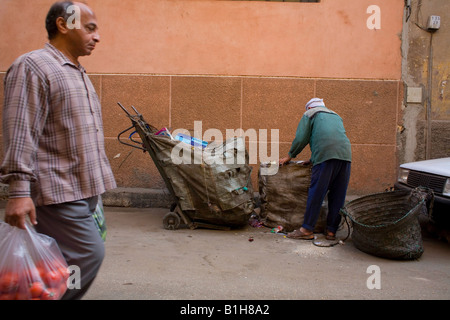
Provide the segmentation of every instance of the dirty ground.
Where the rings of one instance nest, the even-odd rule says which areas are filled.
[[[272,233],[270,227],[255,228],[249,225],[242,229],[225,231],[202,229],[191,230],[183,227],[177,230],[165,230],[161,224],[167,209],[146,208],[104,207],[108,228],[106,242],[106,256],[99,275],[84,300],[254,300],[358,300],[450,300],[450,244],[424,236],[424,253],[419,260],[407,261],[397,261],[374,257],[356,249],[350,240],[333,247],[319,247],[308,241],[287,239],[281,233]],[[338,236],[345,237],[348,231],[344,228],[338,232]],[[379,268],[379,278],[375,279],[374,266]],[[0,218],[3,219],[3,209],[0,210]]]
[[[165,230],[162,226],[162,219],[168,209],[148,209],[105,207],[108,226],[106,243],[106,257],[99,275],[85,299],[128,299],[235,300],[362,299],[420,299],[445,300],[450,299],[450,247],[448,243],[424,237],[424,253],[419,260],[407,261],[397,261],[374,257],[356,249],[349,238],[344,244],[331,247],[319,247],[308,241],[287,239],[281,234],[272,233],[270,228],[256,228],[249,226],[242,229],[226,231],[181,228],[177,230]],[[369,278],[374,275],[369,266],[378,266],[380,271],[380,289],[368,289],[368,282],[375,284]],[[345,237],[348,231],[344,228],[338,232],[338,236]]]

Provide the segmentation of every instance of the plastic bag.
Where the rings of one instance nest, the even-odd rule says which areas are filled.
[[[101,196],[98,197],[98,202],[96,208],[96,209],[92,216],[95,224],[103,241],[107,240],[106,239],[107,230],[105,218],[103,204]]]
[[[67,289],[67,280],[70,274],[67,263],[64,258],[55,240],[45,235],[37,233],[34,228],[26,224],[26,230],[11,226],[4,222],[0,222],[0,300],[57,300],[61,298]]]

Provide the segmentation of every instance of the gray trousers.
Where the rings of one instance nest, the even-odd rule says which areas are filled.
[[[105,254],[104,244],[95,225],[92,215],[96,208],[98,197],[96,196],[91,198],[67,203],[44,206],[40,206],[36,208],[37,218],[37,223],[36,228],[37,232],[45,234],[55,239],[59,247],[69,266],[73,265],[80,267],[81,285],[81,289],[68,289],[61,299],[81,299],[93,282],[99,270]]]

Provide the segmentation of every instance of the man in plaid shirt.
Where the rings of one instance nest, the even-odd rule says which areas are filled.
[[[81,289],[68,290],[63,298],[78,299],[82,297],[96,276],[104,257],[104,245],[92,217],[99,195],[117,186],[104,149],[104,137],[100,102],[95,90],[84,69],[78,61],[79,57],[91,54],[99,40],[96,16],[88,6],[82,3],[66,1],[55,3],[51,8],[45,20],[49,41],[44,48],[23,55],[14,62],[6,73],[3,116],[4,159],[0,168],[0,180],[9,185],[9,197],[5,213],[5,222],[24,229],[27,215],[37,231],[48,235],[56,240],[69,265],[80,267]],[[74,7],[80,11],[78,28],[68,20]]]

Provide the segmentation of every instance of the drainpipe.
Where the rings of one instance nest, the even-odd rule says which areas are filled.
[[[427,129],[426,136],[426,159],[431,159],[431,108],[432,104],[431,100],[432,94],[432,78],[433,56],[433,32],[430,32],[430,43],[428,63],[428,86],[427,95],[426,118]]]

